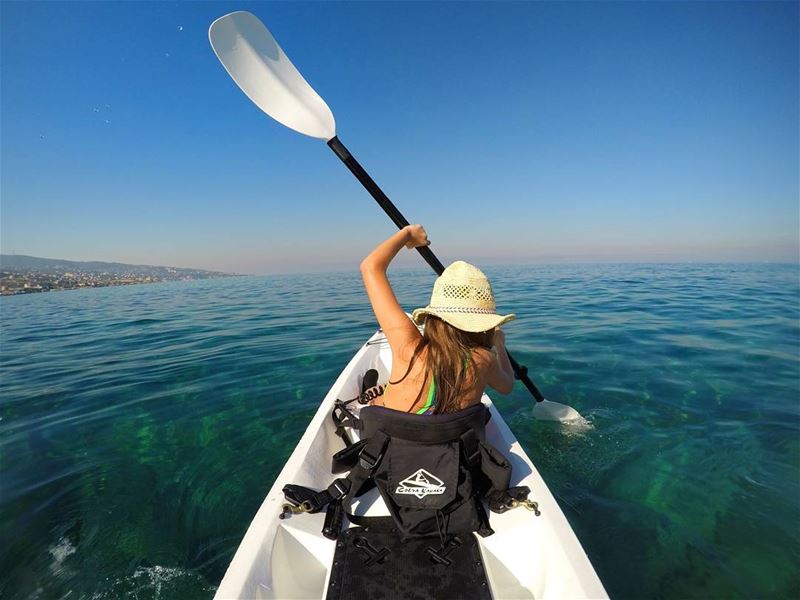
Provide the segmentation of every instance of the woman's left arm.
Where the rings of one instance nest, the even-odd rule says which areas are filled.
[[[412,248],[431,244],[422,225],[407,225],[378,246],[362,261],[360,268],[367,293],[378,322],[385,334],[394,354],[401,353],[409,342],[415,342],[420,336],[418,329],[409,319],[397,300],[386,273],[391,261],[403,247]]]

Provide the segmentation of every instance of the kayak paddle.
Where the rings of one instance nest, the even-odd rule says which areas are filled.
[[[261,21],[249,12],[237,11],[216,19],[210,26],[209,39],[214,52],[230,76],[246,95],[265,113],[283,125],[300,133],[324,140],[373,197],[399,229],[410,224],[337,137],[334,116],[325,102],[306,81],[287,57],[272,35]],[[585,422],[579,413],[570,406],[546,400],[527,373],[527,368],[518,364],[508,352],[515,377],[521,381],[537,401],[533,415],[540,419],[565,422],[576,421]],[[445,268],[428,246],[415,248],[439,276]]]

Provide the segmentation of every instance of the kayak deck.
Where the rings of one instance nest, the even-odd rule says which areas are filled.
[[[377,369],[381,382],[387,382],[391,364],[391,352],[381,331],[377,331],[359,350],[330,389],[297,446],[270,490],[247,531],[217,591],[215,598],[299,599],[324,598],[327,593],[336,543],[322,536],[324,513],[294,515],[284,520],[278,519],[284,499],[282,489],[288,482],[316,489],[325,489],[334,478],[330,471],[332,455],[345,445],[336,434],[330,416],[335,399],[351,399],[360,393],[361,377],[368,369]],[[531,489],[530,498],[539,503],[540,517],[522,507],[501,514],[490,513],[490,523],[496,534],[484,538],[476,537],[492,596],[496,598],[543,598],[552,599],[608,597],[590,562],[561,510],[539,474],[485,393],[482,400],[489,408],[492,416],[486,427],[486,439],[509,459],[513,467],[511,486],[526,485]],[[374,516],[389,515],[380,496],[375,488],[353,502],[354,514]]]
[[[356,527],[345,530],[337,542],[332,571],[328,583],[327,600],[351,600],[355,598],[397,600],[432,597],[451,600],[492,600],[485,571],[482,566],[482,558],[476,537],[472,535],[454,536],[442,547],[439,539],[434,537],[414,538],[403,541],[392,527],[371,525],[367,527]]]

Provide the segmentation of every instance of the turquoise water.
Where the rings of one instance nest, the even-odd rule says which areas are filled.
[[[3,298],[0,304],[2,383],[0,414],[0,565],[2,598],[210,598],[259,504],[331,383],[375,326],[356,273],[330,275],[241,278],[74,291]],[[489,268],[501,306],[520,318],[506,327],[509,346],[550,399],[571,404],[592,422],[594,429],[581,433],[531,418],[531,401],[522,386],[496,403],[558,499],[613,598],[800,598],[800,285],[797,265],[585,265]],[[434,276],[426,272],[396,272],[399,298],[408,309],[425,303]]]

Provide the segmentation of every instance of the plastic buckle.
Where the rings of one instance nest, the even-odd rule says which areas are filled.
[[[366,451],[366,446],[359,454],[359,464],[365,469],[370,471],[375,468],[378,463],[382,457],[382,453],[375,457],[370,456]]]
[[[334,480],[327,490],[330,494],[334,500],[338,500],[348,493],[350,488],[349,481],[343,477],[338,479]]]

